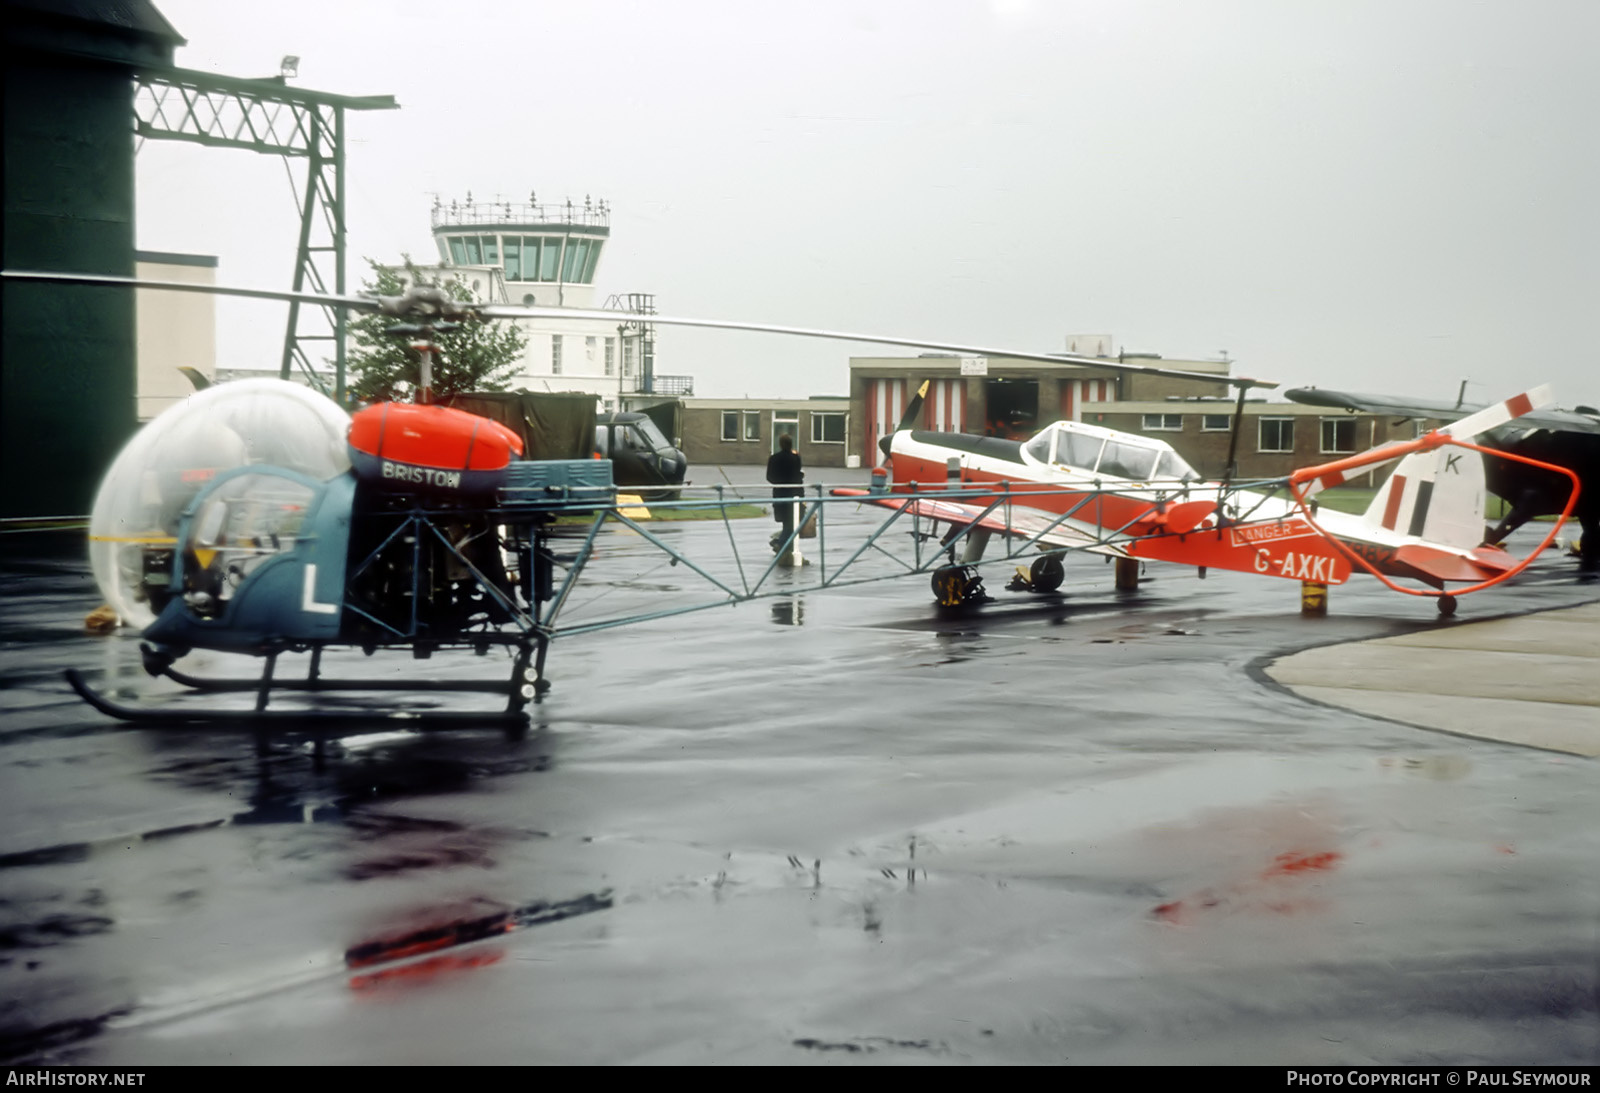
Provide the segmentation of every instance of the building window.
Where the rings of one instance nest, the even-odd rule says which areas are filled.
[[[562,375],[563,335],[552,335],[551,360],[551,371],[553,375]]]
[[[1290,417],[1260,417],[1259,422],[1259,433],[1258,452],[1292,452],[1294,447],[1294,419]]]
[[[1231,427],[1231,414],[1203,414],[1202,419],[1201,431],[1214,432],[1222,432],[1229,431]]]
[[[1143,431],[1181,431],[1183,426],[1183,416],[1176,414],[1143,414]]]
[[[722,411],[721,416],[721,440],[726,441],[736,441],[740,440],[739,429],[739,413],[735,411]]]
[[[615,343],[615,338],[609,337],[605,339],[604,352],[604,374],[611,377],[614,373]]]
[[[505,279],[509,282],[518,282],[523,280],[521,273],[521,255],[520,238],[515,236],[505,236],[504,241],[504,269]]]
[[[744,441],[759,441],[761,436],[760,421],[760,411],[744,411]]]
[[[836,412],[813,412],[811,416],[811,439],[813,443],[843,444],[845,439],[845,414]]]
[[[527,282],[535,282],[540,280],[539,273],[541,246],[541,240],[537,237],[521,237],[520,280]]]
[[[588,243],[586,239],[567,240],[564,260],[562,265],[561,280],[571,284],[574,280],[573,271],[575,264],[580,272],[587,256]]]
[[[557,281],[562,245],[561,239],[541,239],[541,256],[539,270],[539,280],[549,282]],[[524,266],[528,265],[525,258]]]
[[[772,451],[778,451],[777,441],[779,437],[786,434],[795,439],[798,448],[799,437],[798,412],[782,412],[774,411],[772,415]]]
[[[1321,423],[1321,452],[1325,454],[1347,454],[1356,452],[1356,429],[1357,419],[1350,416],[1336,418],[1322,418]]]
[[[622,374],[625,378],[633,376],[634,357],[634,341],[625,338],[623,341],[623,369]]]

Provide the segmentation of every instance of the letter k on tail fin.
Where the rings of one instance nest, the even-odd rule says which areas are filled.
[[[1414,536],[1435,544],[1466,550],[1476,547],[1483,539],[1486,494],[1483,461],[1478,452],[1447,444],[1434,450],[1411,453],[1402,460],[1377,493],[1363,516],[1364,523],[1401,535]]]

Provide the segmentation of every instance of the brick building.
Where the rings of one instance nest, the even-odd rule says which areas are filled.
[[[837,397],[815,397],[801,400],[763,399],[684,399],[681,446],[691,465],[763,464],[777,448],[777,436],[786,433],[793,436],[804,463],[810,467],[834,467],[861,466],[861,447],[851,431],[851,400]]]

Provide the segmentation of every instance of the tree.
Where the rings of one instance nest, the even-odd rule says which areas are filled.
[[[455,329],[435,334],[431,385],[437,397],[477,391],[503,391],[517,371],[528,337],[515,323],[467,321]],[[350,398],[362,402],[403,401],[413,398],[419,380],[420,354],[410,347],[415,338],[385,333],[401,320],[378,314],[365,314],[347,324],[352,345],[347,357]],[[403,293],[401,272],[368,259],[374,278],[362,286],[367,293],[391,296]],[[454,299],[468,302],[475,297],[460,276],[454,276],[440,286]],[[408,257],[405,261],[406,283],[417,284],[421,275]]]

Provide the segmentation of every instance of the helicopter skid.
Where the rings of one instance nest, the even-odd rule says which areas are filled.
[[[315,724],[319,723],[403,725],[420,728],[485,725],[514,726],[526,723],[525,705],[550,686],[542,674],[546,642],[524,644],[517,655],[509,680],[357,680],[325,678],[318,674],[321,648],[313,650],[311,674],[305,679],[275,679],[276,654],[267,655],[261,676],[255,679],[206,679],[179,671],[163,658],[147,657],[144,665],[151,675],[165,677],[192,691],[209,694],[252,693],[256,696],[254,709],[208,708],[182,702],[162,707],[127,706],[94,689],[76,668],[65,672],[68,682],[79,696],[106,715],[133,722],[262,726],[269,723]],[[472,692],[505,695],[507,704],[499,711],[443,711],[385,707],[361,709],[268,709],[272,693],[285,691],[302,693],[367,692]]]
[[[345,680],[318,677],[301,680],[272,680],[272,689],[307,692],[342,691],[469,692],[505,694],[507,683],[487,680],[440,681],[420,680]],[[159,670],[159,674],[193,690],[213,692],[253,692],[261,689],[260,679],[207,679],[190,675],[167,665]]]
[[[271,724],[310,726],[319,724],[378,725],[424,729],[454,727],[501,727],[521,725],[527,720],[522,706],[495,711],[451,711],[388,709],[347,710],[206,708],[197,706],[133,707],[118,702],[97,691],[77,669],[68,669],[64,675],[76,693],[97,710],[109,716],[134,723],[259,727]],[[396,689],[371,684],[328,681],[309,689],[302,680],[298,684],[272,684],[275,689],[308,690]],[[210,691],[261,691],[259,682],[242,685],[246,681],[211,681]],[[478,687],[437,687],[411,686],[409,690],[458,690],[477,689],[504,692],[504,684]]]

